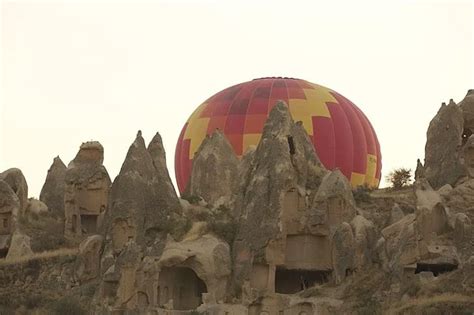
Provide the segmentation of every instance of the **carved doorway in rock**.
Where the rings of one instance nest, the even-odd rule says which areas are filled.
[[[432,272],[435,277],[436,277],[440,274],[453,271],[457,269],[458,266],[454,264],[447,263],[433,264],[421,263],[417,263],[416,267],[415,274],[422,272]]]
[[[277,268],[275,276],[275,292],[283,294],[293,294],[299,292],[315,285],[316,284],[324,283],[328,281],[331,273],[330,271],[316,270],[296,270],[280,268]]]
[[[97,228],[97,222],[98,216],[96,215],[86,215],[82,214],[80,215],[81,219],[81,227],[84,233],[87,234],[93,234],[96,232]]]
[[[164,267],[159,274],[158,287],[161,292],[156,294],[159,298],[158,305],[169,304],[171,299],[173,309],[178,310],[191,310],[195,309],[202,304],[202,294],[207,292],[207,287],[203,280],[199,278],[195,272],[191,268],[183,267]]]

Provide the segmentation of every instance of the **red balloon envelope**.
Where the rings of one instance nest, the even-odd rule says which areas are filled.
[[[191,173],[193,157],[203,140],[217,128],[223,132],[240,158],[250,145],[257,145],[262,133],[264,124],[270,111],[279,99],[287,102],[294,121],[301,121],[311,140],[322,163],[329,169],[339,168],[350,181],[353,187],[366,184],[371,187],[378,187],[381,176],[381,159],[380,146],[374,129],[362,111],[344,96],[328,88],[304,80],[289,78],[262,78],[232,86],[212,96],[196,109],[185,124],[178,139],[175,156],[175,169],[177,182],[180,192],[184,191]]]

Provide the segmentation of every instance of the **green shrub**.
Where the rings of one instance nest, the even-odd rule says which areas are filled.
[[[22,227],[26,234],[30,235],[32,239],[31,247],[34,252],[42,252],[57,249],[65,246],[66,241],[64,237],[64,222],[50,216],[46,215],[35,219],[20,219]]]
[[[67,296],[69,297],[64,297],[52,303],[51,308],[52,314],[59,315],[84,315],[87,313],[86,312],[82,307],[78,300],[73,297]]]
[[[230,211],[226,206],[222,205],[217,208],[218,209],[213,210],[212,214],[207,221],[209,230],[211,231],[231,245],[233,244],[235,237],[238,231],[238,226],[231,216]]]
[[[177,240],[181,240],[184,235],[189,231],[192,226],[192,223],[190,219],[186,217],[178,217],[171,220],[170,221],[170,232],[174,239]]]
[[[32,294],[25,297],[25,306],[29,309],[34,309],[41,305],[43,299],[42,296],[34,294]]]
[[[411,169],[401,168],[391,171],[386,177],[386,181],[390,183],[394,189],[399,189],[404,187],[410,184],[411,180]]]
[[[361,301],[356,307],[356,313],[360,315],[371,315],[382,314],[382,309],[381,304],[377,302],[371,299],[372,300]]]
[[[12,308],[8,306],[5,306],[0,304],[0,314],[3,315],[15,315],[15,310]]]
[[[369,202],[370,200],[370,192],[374,189],[370,188],[367,184],[363,184],[365,185],[358,186],[352,191],[353,193],[354,198],[356,202]]]
[[[91,282],[93,283],[88,283],[83,285],[80,289],[82,297],[83,296],[87,296],[85,297],[91,298],[93,297],[97,288],[97,283]]]
[[[202,198],[196,195],[191,195],[185,194],[180,197],[185,200],[186,200],[190,203],[196,205],[202,200]]]
[[[215,220],[211,220],[208,224],[209,229],[213,232],[219,237],[226,241],[229,245],[232,245],[236,235],[238,227],[233,221]]]
[[[206,208],[207,211],[200,211],[193,214],[194,219],[198,221],[207,221],[209,220],[211,215]]]

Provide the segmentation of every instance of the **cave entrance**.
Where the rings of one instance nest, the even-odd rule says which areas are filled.
[[[277,268],[275,276],[275,292],[285,294],[293,294],[299,292],[316,284],[320,284],[328,282],[330,277],[331,271],[323,270],[295,270],[291,269]]]
[[[435,277],[436,277],[440,274],[452,271],[457,269],[457,265],[453,264],[433,264],[417,263],[417,268],[416,266],[415,274],[426,271],[431,272],[432,272]]]
[[[293,137],[291,136],[287,136],[287,140],[288,142],[290,155],[294,155],[296,152],[295,145],[293,139]]]
[[[5,258],[7,256],[8,252],[8,248],[0,248],[0,258]]]
[[[157,293],[158,301],[158,305],[161,306],[167,303],[172,299],[173,301],[173,309],[178,310],[191,310],[195,309],[202,304],[202,294],[207,292],[207,287],[203,280],[198,277],[192,269],[184,267],[164,267],[160,273],[158,283],[158,290],[162,291]]]
[[[473,132],[470,128],[466,128],[463,130],[462,139],[462,145],[466,144],[466,143],[468,139],[473,133]]]
[[[97,228],[97,223],[98,215],[80,215],[81,221],[81,227],[85,234],[92,234],[96,232]]]

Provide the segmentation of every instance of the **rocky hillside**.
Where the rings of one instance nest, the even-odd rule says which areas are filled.
[[[443,104],[428,128],[424,164],[419,160],[414,184],[400,189],[393,188],[374,190],[364,187],[353,188],[339,170],[327,170],[321,163],[301,123],[293,120],[286,104],[280,101],[269,114],[259,145],[251,149],[239,160],[224,136],[218,131],[206,138],[197,152],[186,193],[178,197],[169,177],[161,137],[157,133],[147,147],[140,131],[130,146],[118,176],[112,182],[103,163],[104,148],[97,142],[83,142],[76,157],[66,166],[57,156],[48,172],[39,200],[28,198],[27,182],[20,169],[10,169],[0,174],[0,314],[210,314],[214,315],[391,314],[473,314],[474,307],[474,91],[470,90],[461,103]]]

